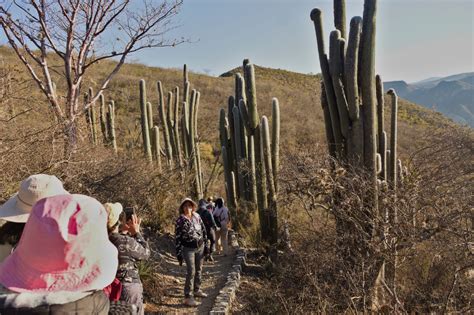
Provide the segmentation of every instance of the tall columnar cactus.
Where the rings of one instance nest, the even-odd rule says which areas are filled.
[[[277,182],[279,163],[279,150],[280,116],[278,100],[272,99],[272,128],[270,133],[267,117],[260,118],[258,114],[255,75],[255,67],[246,59],[243,63],[244,76],[238,73],[235,76],[235,89],[234,94],[228,98],[227,115],[225,109],[221,109],[219,116],[220,142],[223,154],[223,160],[228,199],[235,200],[235,204],[242,201],[253,204],[258,210],[262,238],[270,244],[275,245],[277,241],[277,196],[278,186]],[[238,178],[234,177],[230,174],[236,174]],[[266,129],[261,125],[264,124]]]
[[[97,120],[94,105],[96,104],[92,103],[88,110],[89,114],[89,119],[91,134],[91,139],[93,144],[96,145],[97,143],[97,130],[96,126]],[[93,89],[89,87],[87,101],[91,100],[93,96]]]
[[[277,201],[274,178],[273,176],[272,153],[271,147],[269,126],[267,117],[263,115],[261,122],[261,144],[263,155],[263,161],[265,165],[266,175],[266,183],[268,190],[268,203],[269,207],[268,211],[268,215],[270,227],[269,231],[270,231],[269,239],[272,244],[276,244],[278,240],[277,212]]]
[[[159,127],[155,125],[152,129],[152,152],[153,158],[156,162],[157,167],[159,172],[163,171],[162,170],[161,156],[160,151],[161,151]]]
[[[100,97],[99,117],[101,131],[103,138],[103,144],[106,146],[108,143],[107,123],[106,112],[105,98],[103,94],[101,94]]]
[[[326,52],[322,22],[322,11],[314,8],[310,14],[314,24],[323,84],[321,99],[324,115],[329,154],[340,161],[344,165],[351,165],[356,168],[365,168],[364,172],[370,173],[370,188],[364,202],[365,207],[371,215],[366,225],[365,238],[362,242],[367,242],[376,233],[384,233],[384,229],[375,229],[374,222],[384,222],[385,215],[382,211],[378,212],[378,189],[390,187],[396,190],[397,182],[397,98],[395,92],[389,91],[392,107],[390,142],[389,147],[384,121],[384,96],[382,78],[375,73],[375,44],[377,0],[365,0],[363,18],[357,17],[352,18],[347,43],[345,33],[345,0],[334,0],[334,24],[336,29],[330,33],[329,58]],[[347,224],[341,221],[339,230],[347,233]],[[383,218],[376,218],[382,214]]]
[[[115,104],[113,100],[112,100],[108,106],[108,111],[106,114],[106,128],[108,136],[108,140],[107,141],[113,149],[116,155],[118,151],[117,146],[115,128]]]
[[[390,94],[392,108],[391,115],[391,123],[390,146],[390,166],[389,181],[393,189],[395,190],[397,186],[397,158],[398,160],[397,153],[397,122],[398,102],[398,98],[396,93],[392,88],[388,92],[389,96]]]
[[[172,164],[172,148],[170,138],[170,130],[167,118],[165,106],[165,102],[164,98],[163,89],[161,81],[158,81],[157,84],[158,93],[159,97],[159,102],[158,107],[160,119],[162,124],[164,141],[165,147],[166,156],[168,157],[168,164],[171,168]]]
[[[173,108],[174,110],[172,122],[172,128],[173,142],[175,143],[176,149],[174,152],[176,160],[179,166],[182,167],[183,165],[182,146],[181,148],[182,142],[180,138],[179,127],[179,109],[180,105],[179,101],[180,97],[179,91],[179,87],[175,87],[174,94],[174,103]]]
[[[152,160],[152,156],[150,142],[150,134],[149,136],[150,129],[148,124],[149,122],[147,115],[148,114],[147,107],[146,84],[145,80],[143,78],[140,82],[140,99],[141,121],[141,127],[142,131],[143,147],[144,153],[147,159],[151,162]]]
[[[271,154],[273,170],[273,179],[275,190],[275,192],[278,192],[278,170],[280,161],[279,160],[279,154],[280,132],[280,116],[279,103],[277,98],[273,98],[272,103],[272,133]]]

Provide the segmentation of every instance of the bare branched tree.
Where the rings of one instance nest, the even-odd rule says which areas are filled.
[[[5,5],[0,6],[0,23],[10,45],[48,101],[57,119],[62,125],[67,138],[66,151],[69,155],[77,146],[77,118],[98,99],[113,77],[117,74],[129,54],[148,48],[176,46],[185,40],[169,40],[164,36],[174,27],[172,23],[184,0],[14,0]],[[113,58],[116,62],[98,85],[96,92],[85,104],[80,104],[81,89],[87,73],[97,62]],[[54,73],[60,80],[66,82],[64,94],[60,97],[52,78]],[[59,58],[59,67],[55,64]]]

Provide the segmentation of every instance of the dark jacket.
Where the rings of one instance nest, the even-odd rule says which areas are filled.
[[[176,222],[175,229],[175,235],[176,253],[177,257],[182,257],[182,251],[184,247],[193,248],[198,248],[207,242],[206,228],[201,218],[198,213],[193,213],[192,221],[184,215],[180,215]]]
[[[117,273],[117,278],[122,282],[137,283],[141,283],[138,270],[138,261],[145,260],[150,256],[150,250],[148,244],[144,239],[140,233],[138,233],[133,237],[127,234],[113,233],[109,237],[110,241],[117,247],[119,254],[119,263]]]
[[[210,211],[206,208],[204,207],[200,207],[197,212],[200,216],[206,228],[206,231],[209,235],[210,229],[217,229],[217,226],[214,217]]]
[[[32,303],[31,305],[15,305],[16,300],[19,300],[21,295],[24,295],[28,293],[18,293],[4,290],[0,295],[0,314],[5,315],[21,315],[25,314],[46,315],[61,315],[65,314],[76,315],[88,315],[92,314],[97,315],[106,315],[109,311],[109,301],[106,295],[101,290],[74,301],[61,304],[43,304],[37,305]],[[38,303],[38,294],[35,302]],[[43,299],[48,300],[45,296]]]

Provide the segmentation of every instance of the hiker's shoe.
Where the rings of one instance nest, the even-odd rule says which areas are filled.
[[[195,291],[194,293],[194,297],[200,297],[204,298],[208,296],[209,295],[203,292],[204,291],[198,290],[200,291]]]
[[[184,299],[184,303],[187,307],[188,306],[194,307],[199,305],[200,304],[196,301],[195,301],[193,297],[188,297],[190,298],[186,298]]]

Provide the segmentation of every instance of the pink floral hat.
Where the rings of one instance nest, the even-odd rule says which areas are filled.
[[[16,249],[0,266],[0,282],[4,287],[17,292],[26,292],[30,291],[41,292],[74,291],[79,292],[102,289],[108,285],[114,280],[118,264],[118,252],[115,246],[109,241],[106,227],[107,221],[107,214],[102,204],[93,198],[82,195],[59,195],[45,198],[37,202],[33,208],[25,227],[19,243]]]

